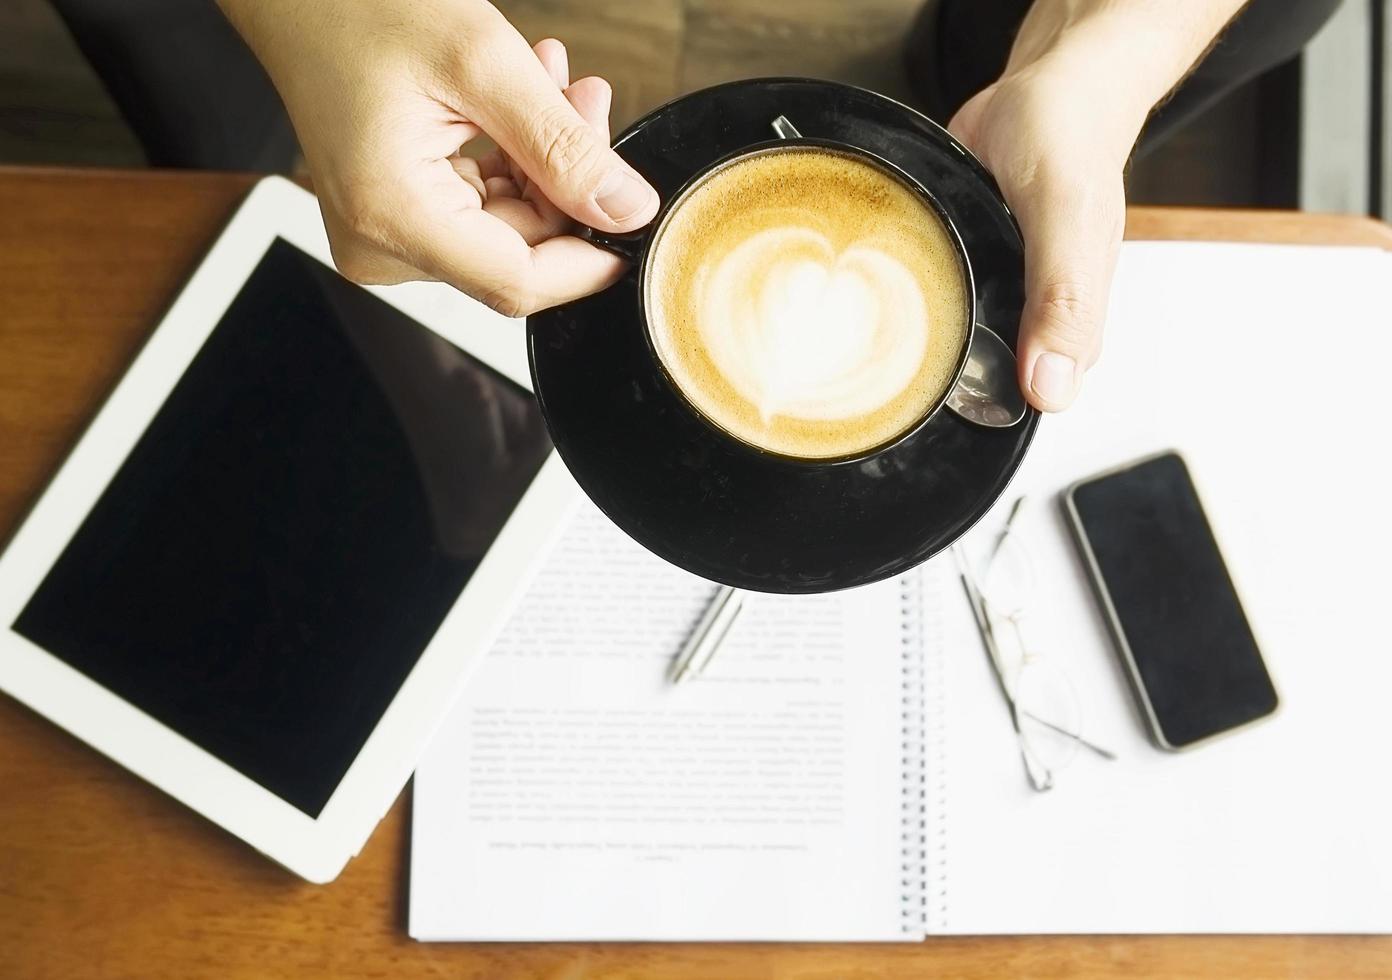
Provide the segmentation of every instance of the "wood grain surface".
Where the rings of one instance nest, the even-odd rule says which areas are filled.
[[[417,944],[405,935],[409,795],[405,793],[340,879],[327,886],[306,885],[14,701],[0,694],[0,978],[303,978],[307,977],[618,978],[867,980],[894,977],[1221,977],[1227,980],[1286,977],[1344,980],[1392,976],[1392,937],[1046,937],[940,939],[906,945],[636,944]],[[252,181],[240,175],[0,170],[0,540],[7,538]],[[1301,241],[1392,245],[1392,228],[1361,218],[1142,209],[1130,215],[1135,237]]]

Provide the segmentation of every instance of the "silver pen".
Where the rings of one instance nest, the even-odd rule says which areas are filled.
[[[728,633],[743,606],[744,593],[729,586],[719,586],[701,618],[687,639],[681,651],[673,662],[669,675],[671,684],[680,684],[686,679],[700,675],[706,668]]]

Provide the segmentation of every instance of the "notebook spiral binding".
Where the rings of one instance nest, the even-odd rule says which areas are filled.
[[[901,791],[901,932],[918,937],[940,931],[946,926],[947,900],[946,851],[944,811],[945,791],[943,708],[940,637],[931,629],[925,612],[924,591],[933,587],[934,577],[918,571],[902,579],[901,590],[903,613],[901,643],[901,733],[904,762]]]

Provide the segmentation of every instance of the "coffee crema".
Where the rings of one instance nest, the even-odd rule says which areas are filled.
[[[965,272],[948,229],[921,196],[884,170],[852,154],[811,147],[793,147],[756,154],[721,168],[690,192],[663,223],[652,246],[644,297],[652,340],[665,369],[686,398],[712,422],[740,440],[775,454],[808,459],[828,459],[865,452],[894,439],[920,421],[952,384],[967,340],[969,307]]]

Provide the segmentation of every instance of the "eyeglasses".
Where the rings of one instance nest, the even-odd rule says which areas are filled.
[[[1028,498],[1022,497],[1015,502],[978,576],[960,542],[953,547],[961,579],[999,688],[1007,704],[1019,751],[1030,785],[1039,792],[1053,788],[1055,774],[1071,763],[1082,747],[1109,761],[1116,755],[1081,736],[1082,710],[1076,691],[1066,673],[1026,641],[1022,621],[1036,590],[1037,578],[1032,558],[1013,528]]]

